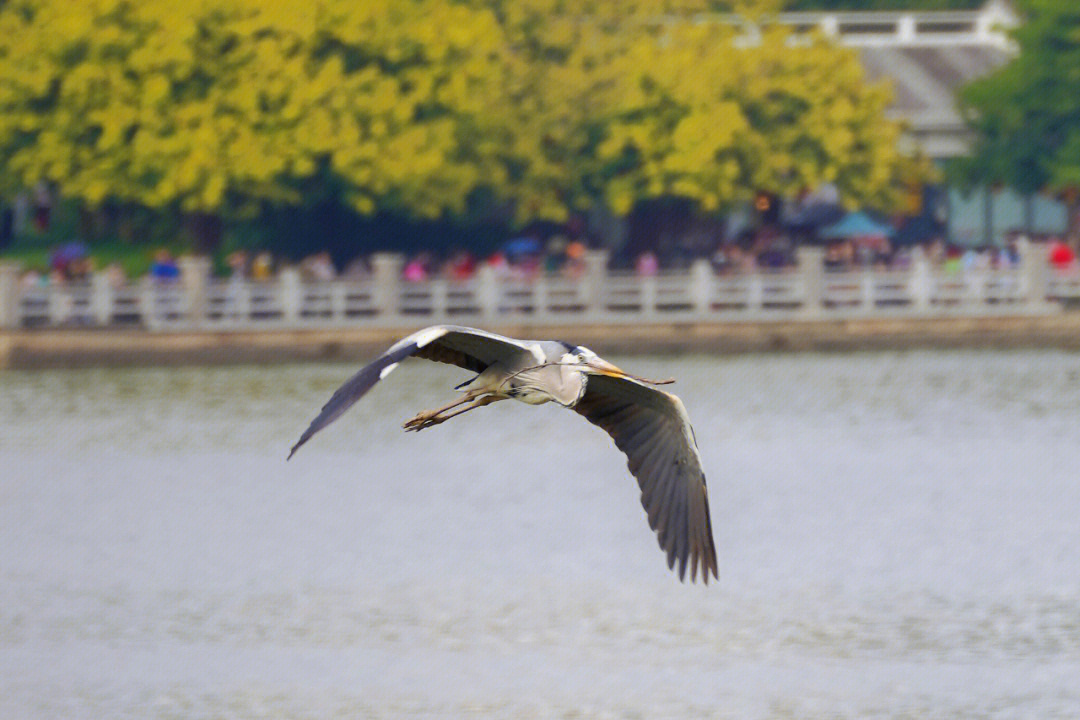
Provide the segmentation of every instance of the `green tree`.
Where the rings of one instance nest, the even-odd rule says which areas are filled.
[[[1004,183],[1026,193],[1049,189],[1063,193],[1069,203],[1070,234],[1076,236],[1080,182],[1080,5],[1070,0],[1019,0],[1017,5],[1024,22],[1012,32],[1020,51],[1012,61],[997,71],[968,85],[961,92],[961,107],[977,138],[970,156],[957,162],[953,170],[956,176],[971,183]]]
[[[900,178],[916,166],[896,152],[899,125],[884,118],[888,89],[867,85],[854,53],[819,39],[792,46],[787,28],[767,21],[778,0],[739,0],[730,4],[742,15],[766,19],[755,39],[707,0],[407,0],[274,3],[261,0],[141,0],[7,0],[0,10],[0,183],[25,187],[45,178],[89,207],[107,203],[135,205],[186,216],[199,235],[217,236],[222,220],[257,216],[272,208],[341,201],[361,214],[392,213],[419,219],[463,217],[477,198],[514,212],[518,220],[561,219],[571,211],[601,204],[623,214],[637,202],[662,197],[687,197],[709,211],[746,199],[755,191],[789,193],[824,182],[834,182],[850,202],[887,205]]]

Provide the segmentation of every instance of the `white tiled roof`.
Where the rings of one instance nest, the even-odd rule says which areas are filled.
[[[943,158],[964,154],[967,150],[968,133],[956,106],[956,92],[965,84],[998,68],[1010,60],[1016,52],[1006,31],[1018,22],[1010,4],[1004,0],[991,0],[981,10],[957,12],[886,12],[786,13],[780,19],[803,30],[818,28],[841,44],[856,48],[870,80],[890,79],[894,89],[893,115],[907,121],[913,137],[930,157]]]

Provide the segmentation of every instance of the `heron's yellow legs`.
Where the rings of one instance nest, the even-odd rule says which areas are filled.
[[[407,431],[418,431],[439,424],[451,418],[462,414],[470,410],[488,405],[504,398],[504,396],[490,395],[485,395],[476,399],[482,393],[467,393],[460,398],[439,408],[420,412],[413,418],[403,423],[403,428]],[[447,411],[474,400],[475,402],[449,414],[442,414]]]

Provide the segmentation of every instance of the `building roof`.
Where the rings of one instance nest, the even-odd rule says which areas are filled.
[[[894,89],[893,116],[907,121],[912,137],[926,154],[934,158],[954,157],[967,152],[970,136],[956,106],[956,94],[961,86],[1002,66],[1017,52],[1006,31],[1019,22],[1010,4],[1004,0],[991,0],[976,11],[784,13],[780,19],[803,31],[817,28],[843,45],[856,48],[870,80],[889,79]]]
[[[1009,53],[997,48],[970,45],[954,47],[868,47],[860,49],[860,57],[870,79],[891,79],[894,92],[893,115],[907,121],[912,135],[927,155],[936,158],[952,157],[965,154],[968,148],[969,134],[956,105],[956,95],[961,86],[1005,64],[1012,57]]]

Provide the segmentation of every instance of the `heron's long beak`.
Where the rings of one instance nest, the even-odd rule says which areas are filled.
[[[591,370],[599,374],[606,375],[611,377],[629,379],[639,382],[654,385],[665,385],[675,383],[674,377],[664,380],[651,380],[633,375],[602,359],[598,358],[594,358],[589,360],[587,364]]]
[[[599,374],[607,375],[612,377],[623,378],[630,375],[616,366],[600,358],[591,358],[587,363],[590,368]]]

